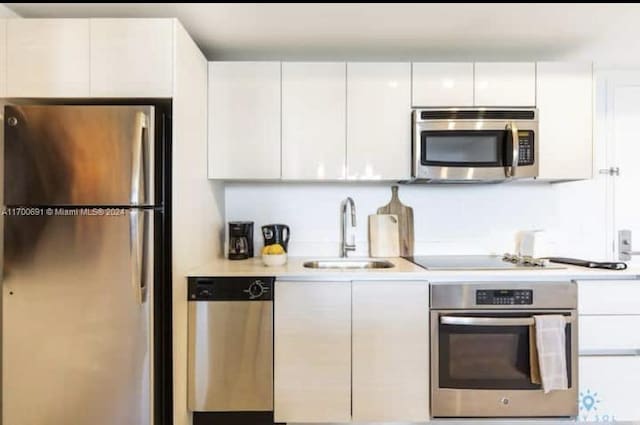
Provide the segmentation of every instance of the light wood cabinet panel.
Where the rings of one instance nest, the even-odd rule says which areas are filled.
[[[394,421],[423,422],[429,420],[429,299],[427,282],[378,281],[353,282],[353,402],[353,422],[385,422]]]
[[[280,126],[281,106],[280,91],[281,78],[279,62],[209,62],[209,157],[208,177],[214,179],[279,179],[281,170],[281,131]]]
[[[555,180],[590,179],[593,174],[593,86],[592,63],[583,63],[546,62],[537,64],[537,103],[539,118],[539,178]]]
[[[274,300],[274,413],[276,422],[350,422],[351,416],[351,282],[286,282],[276,281]]]
[[[346,64],[342,62],[321,62],[317,63],[295,62],[282,62],[282,178],[286,180],[344,180],[346,172]]]
[[[491,63],[474,63],[474,100],[475,106],[523,107],[531,107],[536,105],[536,78],[535,63],[517,62],[507,63],[493,62]]]
[[[8,97],[86,97],[90,96],[89,83],[90,75],[89,20],[85,19],[11,19],[7,21],[6,58],[6,92]]]
[[[444,63],[433,62],[431,63],[413,63],[413,72],[412,103],[413,107],[473,107],[474,85],[474,64],[462,62]]]
[[[411,129],[410,125],[411,113],[411,69],[409,63],[347,63],[347,180],[402,180],[411,178]]]
[[[91,96],[100,97],[141,97],[168,98],[173,96],[174,19],[145,19],[91,19]]]

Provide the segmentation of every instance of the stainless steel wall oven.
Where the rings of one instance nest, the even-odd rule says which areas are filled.
[[[568,282],[517,282],[513,283],[434,284],[431,290],[431,340],[432,412],[434,417],[569,417],[577,415],[577,325],[575,284]],[[534,331],[534,316],[547,314],[563,315],[566,321],[565,334],[568,389],[544,393],[541,384],[532,378],[531,361]]]

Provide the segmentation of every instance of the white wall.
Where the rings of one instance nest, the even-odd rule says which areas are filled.
[[[221,254],[222,231],[224,219],[224,194],[221,183],[207,180],[207,60],[177,20],[174,27],[176,32],[173,113],[173,236],[173,286],[174,424],[187,425],[192,422],[187,407],[187,284],[186,277],[190,270]]]
[[[590,181],[557,184],[539,183],[515,183],[484,185],[400,185],[400,200],[414,209],[416,254],[477,254],[514,252],[516,233],[521,230],[545,229],[555,241],[558,255],[601,258],[605,257],[605,190],[600,178]],[[350,196],[355,200],[357,212],[357,255],[367,255],[367,217],[390,200],[390,184],[269,184],[229,183],[226,187],[226,220],[251,220],[256,222],[255,238],[258,250],[262,244],[259,226],[270,223],[285,223],[291,227],[292,236],[289,249],[290,255],[337,255],[339,251],[340,229],[339,204],[345,197]]]

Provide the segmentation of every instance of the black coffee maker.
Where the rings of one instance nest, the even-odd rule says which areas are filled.
[[[264,246],[279,244],[283,246],[285,253],[288,249],[288,243],[290,235],[290,230],[288,226],[283,224],[271,224],[262,226],[262,232],[264,240]]]
[[[254,222],[250,221],[233,221],[228,223],[229,229],[229,235],[228,258],[231,260],[240,260],[250,258],[254,256],[253,237],[253,232]]]

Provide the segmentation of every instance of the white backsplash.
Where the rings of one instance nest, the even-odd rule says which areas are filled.
[[[514,252],[517,232],[523,230],[544,229],[555,245],[553,255],[598,258],[606,258],[606,194],[604,180],[597,177],[595,180],[555,184],[543,183],[513,183],[478,185],[400,185],[400,199],[406,205],[413,207],[415,227],[415,254],[478,254]],[[255,246],[257,254],[263,245],[260,226],[271,223],[285,223],[291,227],[290,255],[303,256],[336,256],[339,252],[340,230],[340,202],[349,195],[356,203],[357,216],[356,239],[357,250],[355,256],[368,255],[367,217],[390,200],[392,184],[282,183],[228,183],[225,188],[226,200],[226,221],[250,220],[255,222]]]

